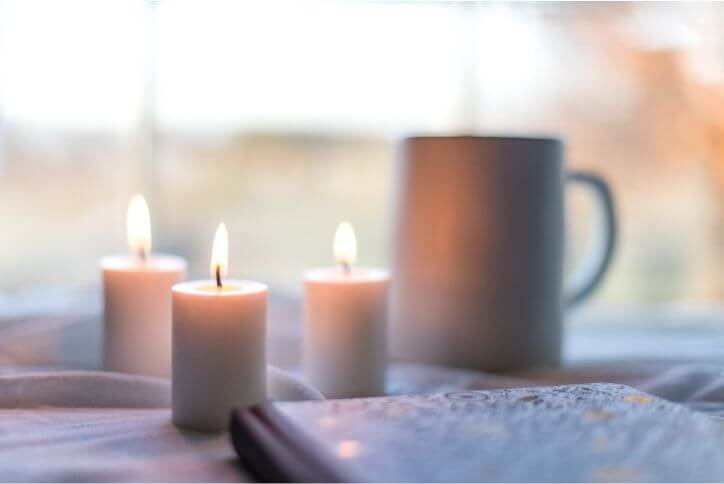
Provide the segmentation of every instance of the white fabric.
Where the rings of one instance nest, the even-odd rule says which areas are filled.
[[[275,367],[269,365],[267,373],[267,389],[270,400],[278,401],[292,401],[315,400],[324,399],[320,392],[301,380],[296,378],[289,373]]]
[[[166,379],[107,372],[62,371],[0,375],[0,408],[14,408],[48,406],[57,407],[103,407],[126,408],[166,408],[170,406],[171,398],[170,381]],[[267,380],[269,399],[279,401],[317,400],[324,398],[316,390],[280,369],[269,366],[267,374]]]
[[[0,376],[0,408],[66,407],[127,408],[166,408],[170,406],[170,385],[167,379],[102,372],[60,371]]]
[[[168,380],[89,371],[56,371],[52,367],[94,369],[100,366],[101,327],[93,310],[88,317],[17,317],[0,321],[0,366],[0,403],[0,481],[202,481],[209,482],[240,481],[246,478],[236,459],[227,435],[207,435],[178,430],[170,423],[170,389]],[[513,377],[488,375],[472,371],[419,365],[394,365],[390,368],[388,389],[395,393],[423,393],[588,382],[620,382],[707,413],[724,415],[724,371],[721,366],[697,364],[673,365],[619,362],[622,357],[667,357],[681,361],[724,361],[724,339],[721,332],[665,331],[666,325],[658,325],[656,331],[624,336],[613,331],[567,338],[567,361],[609,360],[604,364],[522,373]],[[270,327],[270,360],[297,362],[298,324],[283,325],[285,318],[277,317]],[[268,387],[272,399],[289,400],[321,398],[320,394],[286,372],[270,367]],[[35,295],[28,299],[28,307],[38,311],[38,303],[49,299]],[[570,358],[570,354],[580,354],[581,358]]]
[[[227,434],[207,435],[179,430],[170,423],[170,409],[150,409],[42,407],[38,408],[0,409],[2,433],[0,437],[0,480],[5,482],[38,481],[44,482],[167,481],[238,482],[247,479],[239,467]]]
[[[0,375],[0,481],[243,481],[246,477],[238,465],[227,435],[207,435],[176,429],[170,421],[170,382],[165,379],[104,372],[51,371],[47,372]],[[306,400],[323,398],[316,391],[285,372],[269,366],[268,383],[270,398],[276,400]]]
[[[207,435],[177,429],[170,422],[169,397],[169,381],[160,379],[99,372],[62,372],[0,375],[0,481],[239,481],[247,478],[237,461],[227,435]],[[555,383],[575,383],[591,381],[612,381],[630,384],[648,392],[713,413],[724,411],[724,369],[710,365],[684,365],[662,368],[655,365],[568,368],[562,370],[529,372],[516,378],[503,377],[446,368],[409,365],[401,368],[393,366],[393,379],[405,376],[419,384],[418,390],[482,389]],[[289,374],[273,369],[269,372],[271,396],[281,399],[319,396]]]
[[[23,317],[20,313],[13,318],[0,319],[0,381],[0,481],[199,481],[216,482],[245,480],[227,435],[206,435],[178,429],[171,424],[170,403],[170,380],[80,369],[97,369],[100,365],[101,324],[94,312],[88,317]],[[267,373],[268,394],[272,400],[310,400],[323,398],[317,391],[280,369],[270,366]],[[46,298],[33,297],[31,307],[36,309]]]

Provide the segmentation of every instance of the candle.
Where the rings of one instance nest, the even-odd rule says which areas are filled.
[[[228,263],[228,235],[225,225],[221,224],[217,230],[212,248],[211,271],[213,279],[176,284],[173,288],[173,366],[172,389],[172,420],[177,426],[201,431],[212,432],[226,429],[232,406],[248,406],[263,402],[266,398],[266,329],[268,289],[266,285],[253,281],[225,279]]]
[[[129,205],[127,215],[127,236],[131,254],[106,257],[101,260],[103,279],[104,314],[104,370],[164,377],[171,377],[171,287],[185,278],[186,262],[180,257],[156,254],[151,254],[151,232],[148,206],[141,195],[134,195]]]
[[[328,398],[342,398],[384,395],[386,355],[387,298],[389,275],[386,270],[355,267],[356,251],[356,241],[353,229],[348,223],[342,223],[337,229],[334,239],[334,252],[338,267],[318,269],[305,273],[305,309],[303,366],[306,379]]]

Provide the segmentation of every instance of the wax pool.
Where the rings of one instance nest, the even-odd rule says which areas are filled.
[[[327,398],[345,398],[384,395],[385,386],[388,273],[383,270],[354,267],[348,271],[337,267],[310,271],[305,276],[304,370],[306,379]]]
[[[181,257],[153,254],[144,261],[136,256],[126,255],[106,257],[102,261],[104,304],[104,368],[108,371],[114,371],[170,378],[171,372],[171,287],[185,278],[186,262]]]
[[[263,402],[266,398],[266,339],[268,290],[266,285],[254,281],[226,280],[220,290],[214,280],[178,283],[173,288],[173,357],[172,404],[173,421],[177,426],[203,431],[220,431],[226,428],[232,406],[247,406]]]

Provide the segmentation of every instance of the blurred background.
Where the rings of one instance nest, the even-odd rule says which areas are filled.
[[[214,227],[224,220],[231,231],[231,275],[264,280],[280,293],[299,295],[303,270],[332,263],[332,236],[339,221],[348,220],[357,228],[360,264],[387,265],[397,140],[406,134],[494,133],[560,135],[567,141],[569,166],[595,170],[610,180],[618,206],[622,234],[613,267],[592,305],[602,307],[652,307],[675,304],[715,305],[724,298],[724,33],[724,3],[535,3],[197,2],[0,0],[0,311],[10,311],[29,290],[49,305],[62,290],[94,287],[100,280],[98,261],[105,254],[125,251],[125,212],[131,194],[142,191],[151,205],[155,251],[177,253],[189,259],[191,276],[206,276]],[[569,262],[573,267],[588,237],[590,208],[581,194],[572,192],[568,200]]]

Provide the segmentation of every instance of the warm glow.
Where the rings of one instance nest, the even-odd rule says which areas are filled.
[[[342,459],[351,459],[355,458],[359,456],[361,452],[361,446],[359,441],[353,440],[346,440],[338,443],[336,451],[337,456]]]
[[[228,268],[228,233],[225,224],[221,223],[218,227],[215,234],[212,250],[210,268],[211,274],[215,279],[217,272],[217,268],[219,268],[219,272],[222,277],[226,276]]]
[[[337,229],[334,238],[334,254],[336,262],[346,267],[353,265],[356,262],[357,250],[356,236],[352,227],[348,222],[342,222]]]
[[[145,259],[151,250],[151,227],[149,209],[144,197],[139,194],[135,194],[132,198],[129,204],[127,212],[127,236],[129,248],[132,253],[136,254]]]

